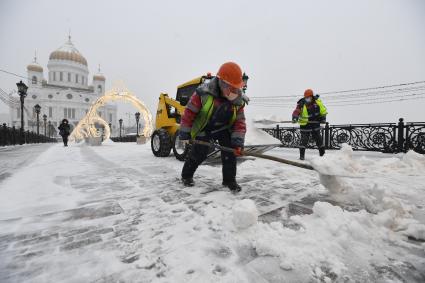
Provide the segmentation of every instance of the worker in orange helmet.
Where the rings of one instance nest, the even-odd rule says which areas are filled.
[[[222,146],[234,148],[234,152],[221,152],[223,182],[221,183],[233,192],[238,192],[242,189],[236,181],[236,156],[241,155],[245,137],[246,129],[244,110],[245,102],[243,88],[247,84],[243,80],[243,76],[242,71],[238,64],[231,62],[226,62],[219,69],[216,76],[211,79],[208,83],[200,85],[195,91],[186,107],[181,120],[179,135],[181,141],[197,140],[211,142],[217,141]],[[194,143],[187,157],[182,170],[182,181],[185,186],[194,186],[193,176],[198,166],[206,159],[209,152],[209,147]]]
[[[293,123],[299,122],[300,126],[301,138],[299,149],[300,153],[300,160],[305,160],[305,150],[308,143],[311,135],[315,141],[318,148],[320,156],[323,156],[325,153],[325,149],[322,138],[321,133],[320,123],[326,122],[327,109],[326,108],[321,100],[318,95],[314,95],[313,90],[307,89],[304,93],[304,98],[301,98],[297,103],[297,105],[292,115],[292,119]]]

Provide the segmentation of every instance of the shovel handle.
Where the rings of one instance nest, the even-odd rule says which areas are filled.
[[[290,165],[309,170],[316,170],[310,165],[306,164],[281,158],[276,157],[268,155],[250,152],[246,152],[242,151],[242,155],[245,156],[250,156],[265,159],[274,161]],[[193,140],[192,143],[206,146],[215,148],[223,151],[230,152],[234,153],[234,149],[227,147],[221,146],[216,144],[198,140]]]
[[[287,123],[292,123],[294,122],[289,120],[287,121],[274,121],[266,122],[270,124]],[[307,121],[307,124],[326,124],[326,122],[316,121]],[[260,121],[254,121],[254,123],[263,123]]]

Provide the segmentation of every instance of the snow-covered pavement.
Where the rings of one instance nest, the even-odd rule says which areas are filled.
[[[307,153],[311,163],[332,172],[346,172],[363,178],[339,178],[331,188],[326,188],[321,184],[317,173],[264,160],[247,160],[238,164],[238,179],[244,190],[239,195],[233,195],[221,187],[221,166],[211,163],[200,167],[195,176],[196,187],[185,188],[178,181],[182,164],[173,157],[157,158],[152,155],[149,144],[143,145],[108,142],[98,148],[75,144],[65,148],[58,144],[49,147],[31,146],[11,148],[8,154],[0,150],[2,177],[0,181],[0,282],[359,282],[425,282],[425,157],[414,153],[394,155],[353,153],[347,148],[337,152],[329,152],[325,159],[311,158],[318,153],[313,151]],[[233,208],[244,199],[254,200],[260,215],[258,223],[242,230],[234,222]],[[274,149],[267,154],[296,159],[296,150]],[[3,165],[12,161],[19,165],[19,169]],[[217,190],[207,193],[212,188]]]

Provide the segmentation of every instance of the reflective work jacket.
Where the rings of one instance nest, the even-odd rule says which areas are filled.
[[[206,129],[211,133],[217,132],[226,129],[230,131],[232,140],[236,139],[244,141],[246,131],[246,127],[244,111],[244,102],[231,103],[226,99],[221,96],[220,90],[218,84],[218,79],[213,78],[208,84],[202,85],[195,91],[185,109],[181,119],[180,132],[183,135],[190,135],[192,139],[203,134]]]
[[[311,121],[314,120],[320,120],[316,118],[325,117],[327,114],[327,110],[323,103],[319,98],[315,98],[312,103],[316,104],[320,110],[316,113],[309,113],[307,106],[303,99],[301,99],[298,103],[297,107],[294,111],[293,113],[293,117],[298,117],[298,123],[302,126],[303,126],[307,125],[309,120]]]
[[[192,126],[191,130],[191,134],[192,140],[200,133],[204,130],[210,120],[213,113],[214,107],[214,97],[211,95],[205,95],[201,96],[202,106],[195,119]],[[232,105],[232,115],[230,120],[226,128],[231,128],[235,121],[236,121],[237,113],[240,107]]]

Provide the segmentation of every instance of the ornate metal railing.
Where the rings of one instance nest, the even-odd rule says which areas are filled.
[[[4,123],[0,128],[0,146],[5,146],[21,144],[36,143],[49,143],[58,141],[54,138],[52,138],[32,132],[28,131],[21,131],[20,129],[16,129],[14,126],[10,128]]]
[[[114,137],[109,138],[113,141],[116,142],[135,142],[137,141],[137,137],[134,135],[131,136]]]
[[[398,123],[361,124],[335,125],[330,125],[327,122],[321,129],[323,139],[323,143],[327,149],[339,149],[343,143],[349,144],[354,150],[373,151],[387,152],[391,153],[404,152],[411,149],[419,153],[425,154],[425,122],[404,122],[403,118],[400,118]],[[262,129],[282,142],[282,147],[295,148],[299,147],[301,135],[298,127],[281,127],[278,125],[273,128]],[[310,138],[308,147],[312,148],[316,147],[315,142]]]

